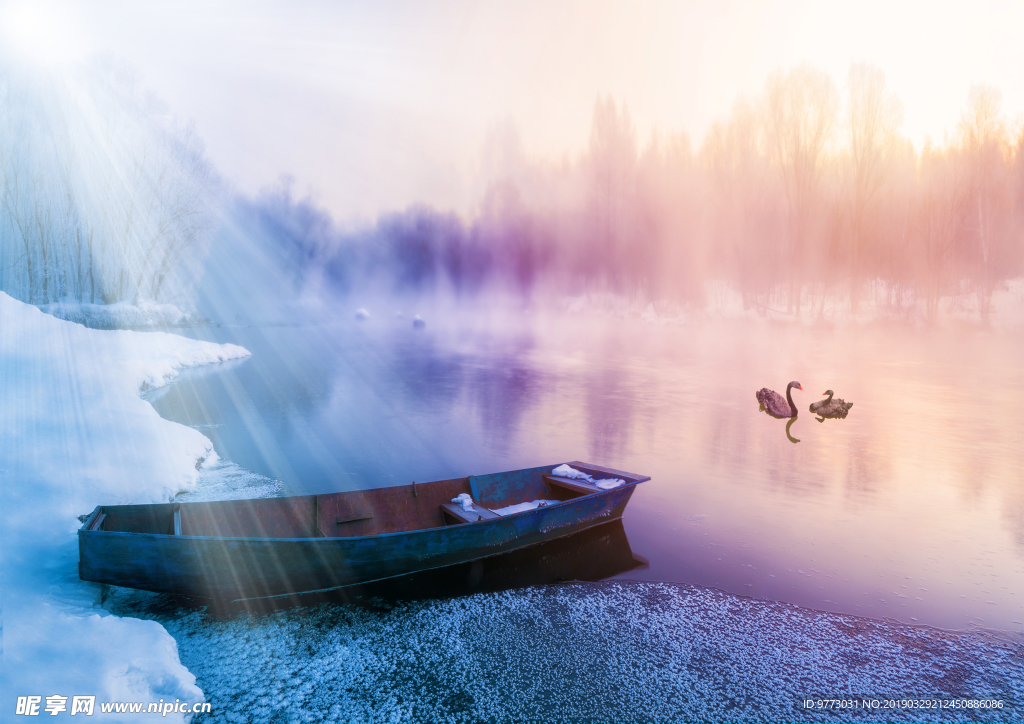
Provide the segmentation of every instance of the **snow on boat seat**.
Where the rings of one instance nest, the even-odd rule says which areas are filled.
[[[579,494],[586,494],[600,492],[614,488],[624,484],[625,480],[618,478],[610,478],[598,480],[594,480],[593,476],[564,464],[552,470],[552,473],[544,476],[544,480],[551,486]]]
[[[445,503],[440,506],[443,514],[449,515],[459,523],[468,523],[497,518],[500,516],[477,503],[476,504],[468,494],[463,493],[453,499],[451,503]]]

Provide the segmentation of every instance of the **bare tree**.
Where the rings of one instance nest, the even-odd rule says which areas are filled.
[[[839,103],[838,93],[831,78],[824,72],[806,65],[800,65],[786,73],[779,71],[770,76],[766,85],[764,112],[766,138],[771,158],[782,178],[789,211],[789,258],[790,292],[788,296],[788,310],[799,312],[799,281],[801,271],[807,267],[804,258],[813,206],[819,193],[818,183],[824,151],[831,140],[835,128]]]
[[[974,242],[973,262],[979,266],[978,293],[979,305],[982,316],[987,320],[994,277],[992,266],[998,207],[1008,187],[1005,173],[1010,152],[1007,126],[1001,115],[1001,92],[988,86],[973,86],[969,94],[967,106],[963,112],[958,127],[959,143],[965,154],[969,170]]]
[[[92,302],[159,300],[189,287],[209,226],[214,177],[193,131],[177,125],[162,106],[142,92],[136,79],[114,67],[98,66],[47,77],[43,83],[0,66],[0,287],[30,303],[45,304],[69,297]]]
[[[701,187],[695,176],[695,168],[688,135],[678,134],[664,138],[655,131],[640,155],[637,167],[635,214],[631,231],[635,238],[622,262],[637,289],[642,288],[656,299],[668,297],[695,299],[701,294],[700,273],[703,264],[695,241],[699,215],[697,207]]]
[[[859,284],[864,273],[865,252],[864,221],[868,208],[885,181],[902,144],[899,133],[903,118],[903,108],[897,97],[886,89],[885,77],[881,70],[866,64],[855,63],[851,67],[847,79],[848,94],[847,119],[849,135],[850,177],[849,187],[851,231],[851,307],[856,311],[859,294]]]
[[[735,276],[746,308],[754,301],[760,313],[766,313],[772,284],[777,278],[784,262],[783,236],[779,232],[779,221],[785,219],[776,213],[776,204],[781,197],[764,151],[764,126],[756,108],[748,102],[740,101],[734,107],[728,121],[714,124],[706,135],[701,151],[701,156],[712,192],[714,219],[711,223],[722,271]]]
[[[957,235],[962,226],[967,207],[968,189],[962,157],[958,149],[936,149],[928,142],[922,150],[919,166],[918,230],[921,246],[918,256],[924,267],[923,289],[929,320],[936,317],[940,300],[947,291],[955,258]]]
[[[593,241],[589,258],[582,260],[584,267],[590,267],[598,257],[592,256],[594,252],[613,262],[612,267],[606,267],[610,280],[614,283],[622,281],[620,262],[626,253],[630,239],[632,203],[635,191],[636,169],[638,154],[636,134],[628,109],[623,104],[620,110],[612,98],[596,100],[594,107],[587,160],[590,173],[590,201]]]

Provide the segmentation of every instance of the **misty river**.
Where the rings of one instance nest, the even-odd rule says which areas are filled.
[[[186,373],[175,383],[147,395],[161,416],[201,429],[224,459],[283,482],[285,495],[404,484],[579,460],[652,476],[638,487],[623,517],[624,542],[636,563],[616,576],[636,580],[684,582],[815,609],[957,629],[980,627],[1019,632],[1024,626],[1024,360],[1018,337],[966,326],[927,330],[906,325],[824,326],[698,319],[681,324],[564,314],[430,318],[420,331],[393,310],[360,322],[351,317],[301,326],[199,326],[184,334],[246,346],[253,357]],[[804,391],[793,391],[800,414],[792,427],[759,411],[754,391],[765,386],[783,393],[789,380],[801,381]],[[807,409],[828,388],[854,405],[847,418],[819,421]]]

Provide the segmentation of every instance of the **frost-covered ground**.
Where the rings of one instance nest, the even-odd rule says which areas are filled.
[[[100,504],[164,502],[179,492],[195,489],[205,463],[212,476],[227,480],[208,440],[198,431],[164,420],[139,395],[143,390],[163,385],[185,367],[216,362],[249,355],[242,347],[196,341],[169,334],[95,330],[55,318],[0,292],[0,521],[3,633],[0,721],[11,719],[16,696],[95,695],[98,701],[196,700],[203,698],[192,674],[179,662],[176,643],[158,623],[113,616],[98,604],[104,588],[78,579],[77,517]]]
[[[196,722],[220,722],[737,721],[1019,721],[1024,718],[1024,647],[984,633],[953,633],[814,611],[681,584],[608,582],[564,584],[445,599],[397,602],[371,598],[357,603],[321,603],[269,612],[211,613],[181,598],[124,592],[107,603],[115,612],[158,619],[177,641],[182,661],[196,677],[214,708]],[[803,709],[804,699],[1002,699],[1003,709],[930,712],[860,708],[841,713]]]

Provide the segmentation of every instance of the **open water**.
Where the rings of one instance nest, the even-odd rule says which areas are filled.
[[[221,456],[283,483],[286,495],[395,485],[579,460],[650,475],[627,506],[622,528],[600,538],[604,568],[575,552],[585,571],[560,570],[559,577],[591,580],[608,577],[693,584],[814,609],[956,629],[979,627],[1020,633],[1024,628],[1024,351],[1019,335],[966,327],[927,330],[899,324],[834,327],[738,320],[660,324],[634,319],[535,314],[513,319],[427,320],[426,329],[413,329],[410,318],[385,315],[302,326],[198,327],[187,334],[244,345],[254,354],[246,360],[191,371],[149,396],[159,413],[208,434]],[[760,412],[753,393],[764,385],[783,393],[790,379],[803,383],[793,396],[801,413],[791,426]],[[854,405],[846,419],[818,421],[806,408],[828,388]]]

